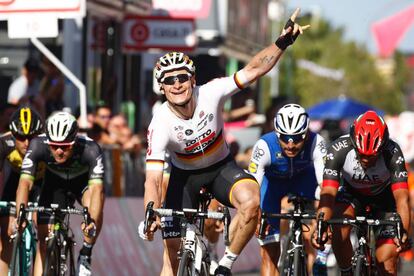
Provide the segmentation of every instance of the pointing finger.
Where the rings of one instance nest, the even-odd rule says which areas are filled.
[[[294,22],[295,22],[295,20],[299,14],[300,10],[300,8],[296,8],[296,9],[292,15],[291,15],[290,19]]]

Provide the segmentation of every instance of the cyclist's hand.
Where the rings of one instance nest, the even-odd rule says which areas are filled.
[[[90,237],[90,238],[95,237],[96,233],[96,224],[93,222],[92,222],[87,225],[84,223],[81,224],[81,228],[85,236]]]
[[[411,248],[411,240],[409,239],[406,231],[405,230],[402,236],[401,241],[396,237],[394,238],[394,242],[397,246],[396,252],[402,252],[407,250]]]
[[[147,240],[151,241],[154,239],[154,235],[155,231],[159,228],[159,224],[158,221],[154,221],[149,228],[148,230],[147,228],[147,232],[144,232],[145,225],[145,221],[141,221],[138,227],[138,231],[139,237],[143,239],[143,240]]]
[[[284,50],[289,46],[293,44],[299,35],[303,33],[304,30],[308,29],[311,26],[309,25],[302,26],[296,23],[295,22],[296,18],[301,10],[297,8],[286,23],[283,29],[281,34],[275,42],[276,46],[282,50]]]
[[[324,250],[325,247],[324,246],[327,241],[328,241],[329,235],[327,231],[326,231],[322,234],[322,238],[321,243],[318,243],[318,238],[317,240],[318,232],[315,228],[315,230],[312,235],[312,240],[311,238],[312,245],[313,247],[319,250]]]

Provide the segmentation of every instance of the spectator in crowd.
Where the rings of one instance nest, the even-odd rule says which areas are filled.
[[[40,86],[40,93],[44,102],[44,106],[46,115],[47,118],[53,111],[61,110],[64,106],[63,95],[64,97],[64,78],[62,74],[56,66],[50,61],[44,57],[42,66],[44,73]]]
[[[0,107],[0,135],[9,131],[9,127],[8,125],[12,114],[16,111],[18,107],[17,105],[8,103]]]
[[[138,152],[142,149],[141,140],[138,135],[134,135],[132,131],[128,126],[127,121],[123,115],[120,114],[113,117],[112,118],[109,123],[108,128],[110,135],[111,139],[116,143],[120,145],[123,150]]]
[[[31,57],[26,60],[22,69],[21,70],[21,75],[13,81],[9,88],[8,92],[8,96],[7,103],[17,105],[24,98],[33,98],[38,94],[39,86],[38,76],[39,76],[40,69],[38,61],[35,58]]]
[[[109,145],[117,143],[110,135],[108,129],[109,125],[112,115],[111,109],[106,105],[98,105],[95,110],[94,115],[92,129],[88,132],[88,136],[93,139],[101,145]]]

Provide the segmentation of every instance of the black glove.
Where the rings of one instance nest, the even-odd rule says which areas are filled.
[[[297,34],[293,34],[294,24],[295,24],[290,18],[286,23],[284,27],[284,30],[287,30],[290,26],[291,28],[291,30],[287,33],[283,34],[280,36],[278,38],[275,42],[276,46],[282,50],[284,50],[289,46],[293,44],[299,35],[300,33],[299,29],[296,33]]]

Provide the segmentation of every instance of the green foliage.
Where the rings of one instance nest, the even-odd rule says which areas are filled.
[[[405,64],[403,56],[397,54],[393,57],[395,66],[393,72],[385,76],[376,69],[376,61],[364,47],[353,42],[346,42],[343,38],[343,29],[333,29],[327,21],[320,20],[316,26],[312,26],[299,37],[294,46],[287,51],[281,61],[280,88],[281,93],[292,98],[298,98],[300,103],[306,107],[310,106],[327,99],[343,95],[353,98],[381,109],[389,113],[398,113],[404,108],[403,101],[403,89],[408,77],[408,70]],[[344,71],[344,78],[340,81],[318,76],[297,66],[297,61],[301,59],[307,60],[324,67]],[[303,22],[311,22],[303,18]]]

